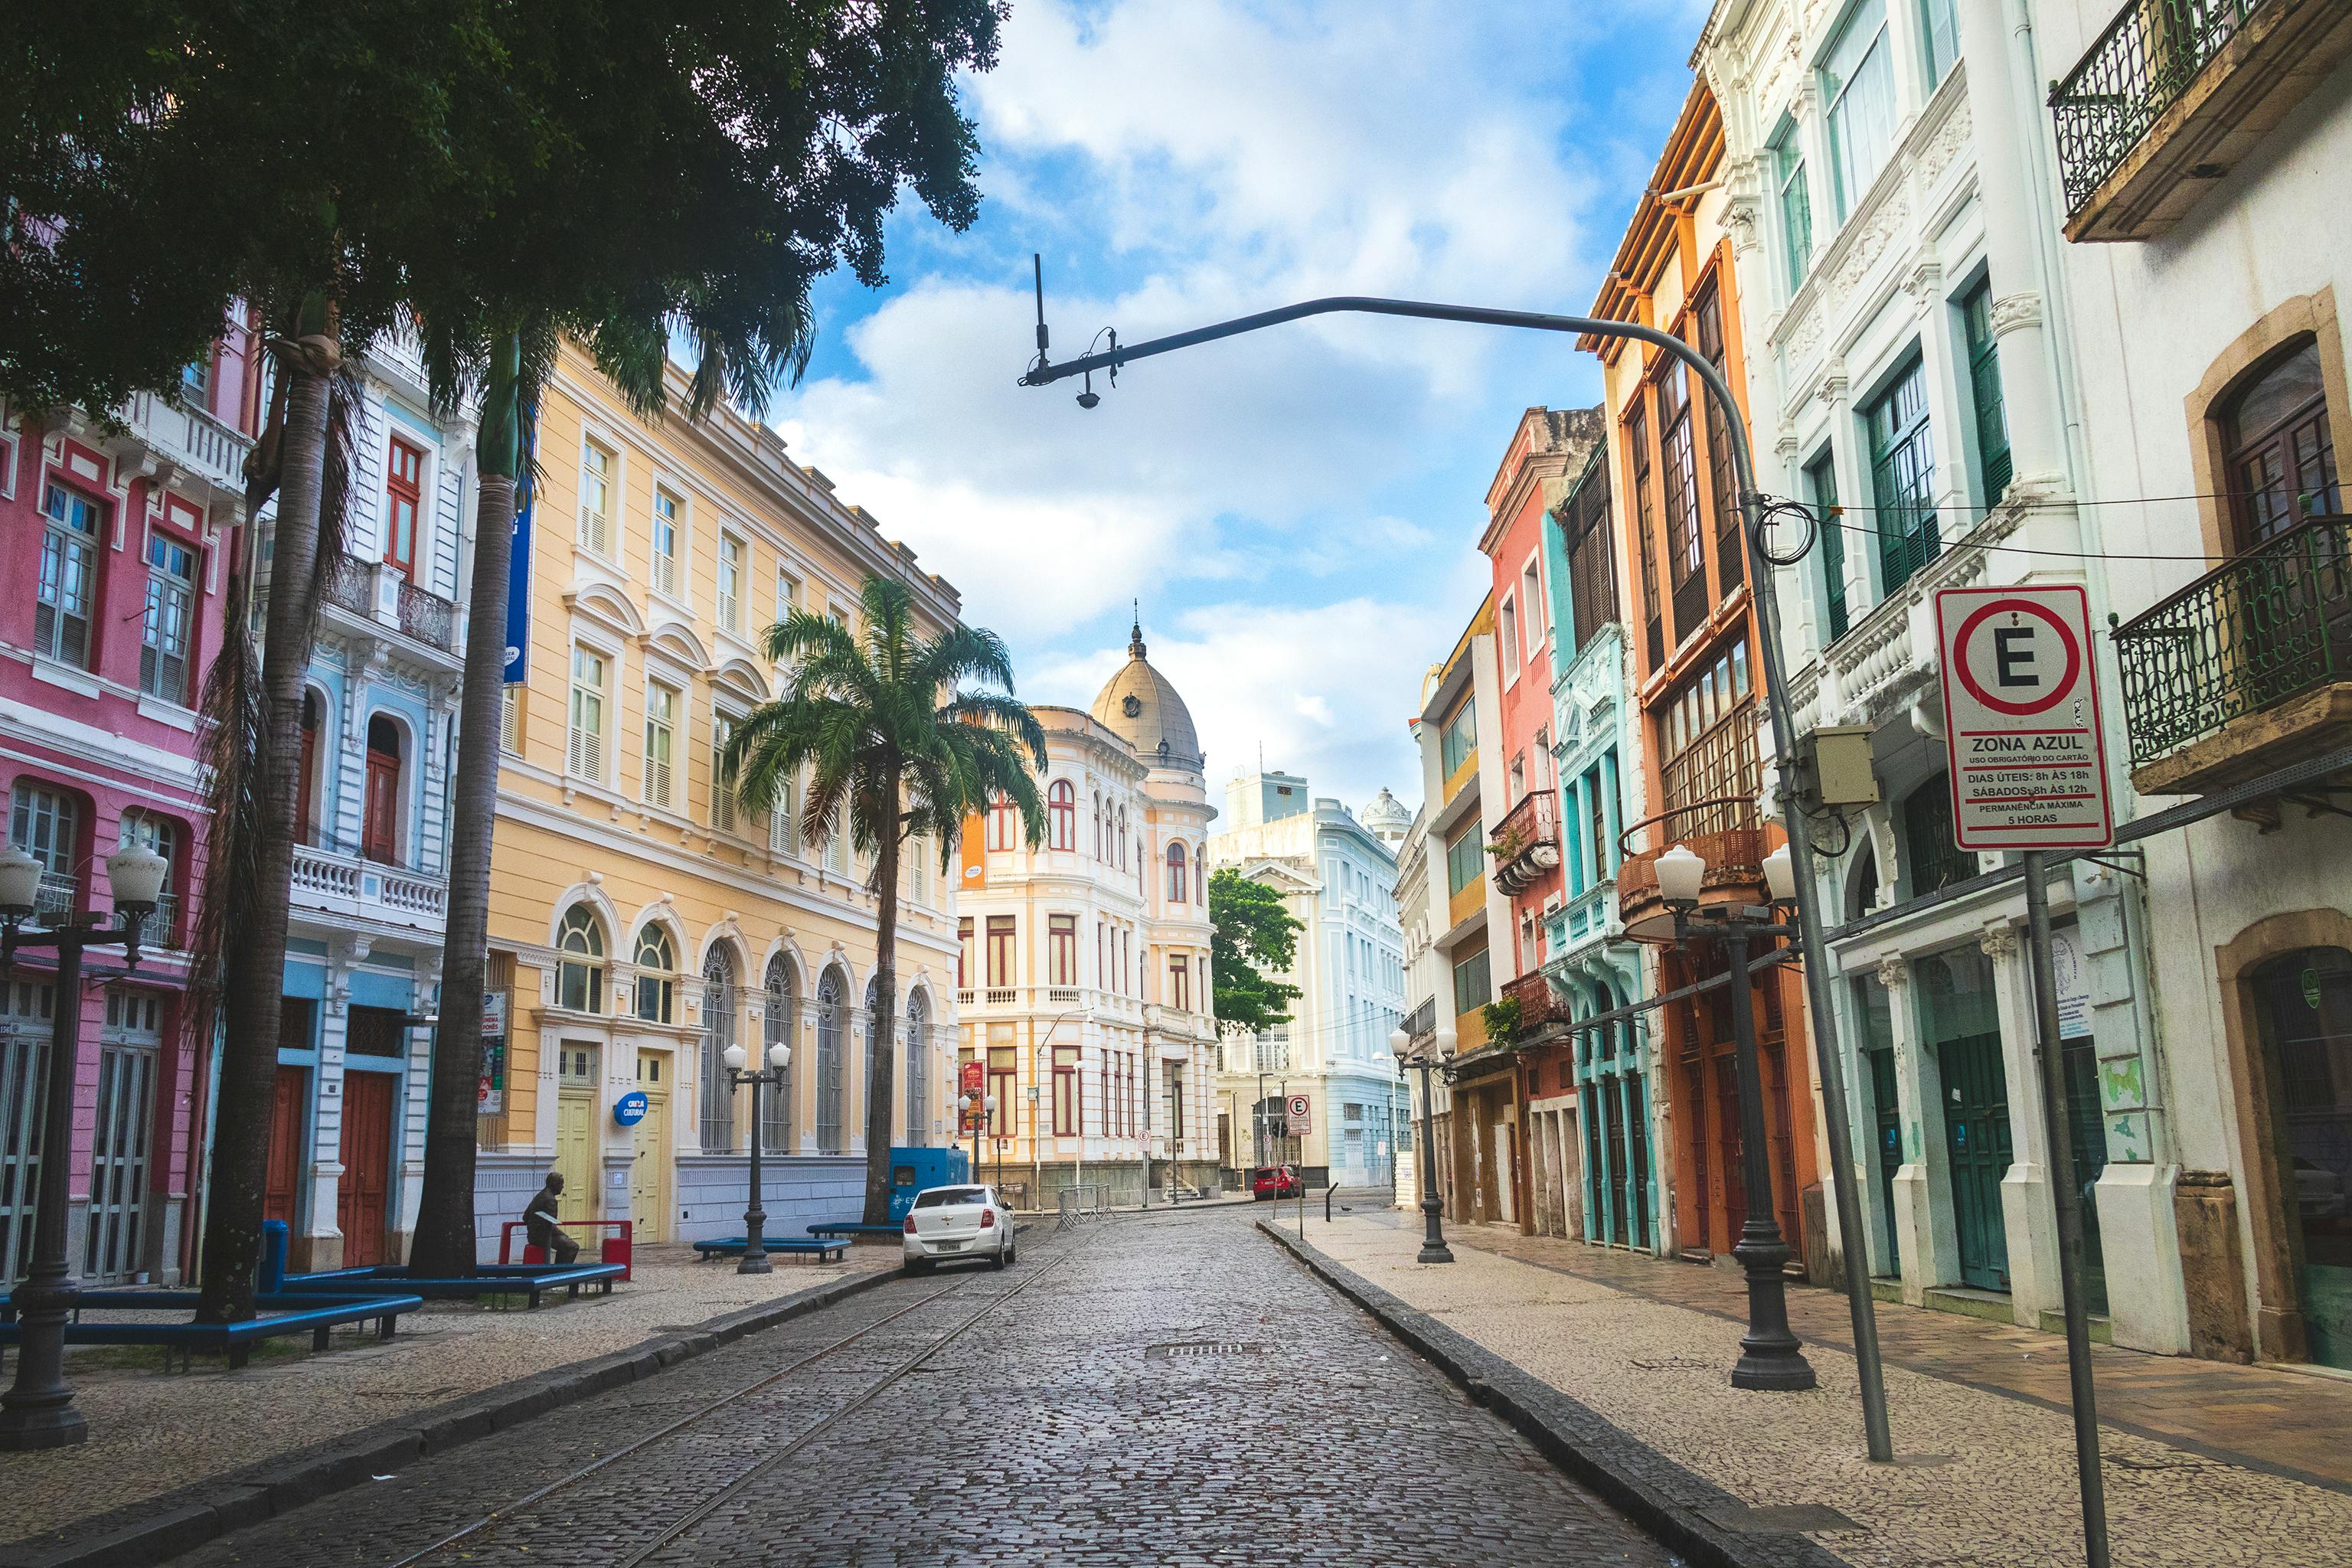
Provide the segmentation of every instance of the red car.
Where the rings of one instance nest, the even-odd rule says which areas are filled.
[[[1303,1190],[1303,1184],[1293,1169],[1285,1165],[1256,1168],[1253,1177],[1252,1187],[1254,1198],[1260,1201],[1297,1196]]]

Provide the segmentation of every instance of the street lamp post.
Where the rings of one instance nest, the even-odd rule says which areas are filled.
[[[1727,958],[1739,1104],[1746,1216],[1733,1255],[1744,1268],[1748,1295],[1748,1324],[1730,1381],[1736,1388],[1795,1392],[1816,1387],[1816,1377],[1788,1322],[1784,1268],[1792,1254],[1776,1222],[1748,961],[1751,942],[1793,937],[1798,930],[1776,918],[1779,906],[1791,900],[1795,874],[1790,849],[1784,844],[1764,858],[1763,868],[1771,907],[1736,905],[1701,909],[1698,900],[1707,862],[1679,843],[1660,855],[1655,864],[1660,896],[1673,916],[1674,943],[1683,947],[1694,937],[1720,942]]]
[[[773,1270],[764,1247],[765,1214],[762,1198],[762,1138],[761,1091],[782,1092],[791,1056],[790,1045],[779,1040],[769,1047],[767,1068],[746,1071],[747,1053],[740,1043],[729,1045],[722,1056],[731,1086],[751,1089],[748,1207],[745,1213],[746,1247],[738,1267],[739,1275],[768,1274]]]
[[[0,1451],[33,1450],[79,1444],[87,1438],[87,1420],[72,1406],[73,1393],[64,1375],[64,1336],[81,1293],[68,1260],[68,1212],[74,1095],[77,1083],[83,953],[86,948],[122,944],[127,972],[139,964],[141,925],[156,906],[169,865],[159,854],[135,843],[122,847],[106,860],[117,918],[112,929],[76,916],[50,928],[25,930],[35,910],[43,866],[16,846],[0,848],[0,984],[19,950],[47,947],[57,953],[31,1265],[13,1300],[21,1331],[15,1383],[0,1398]]]
[[[1430,1074],[1440,1066],[1424,1052],[1414,1052],[1408,1033],[1401,1028],[1391,1033],[1390,1042],[1402,1071],[1408,1067],[1420,1073],[1423,1125],[1422,1142],[1423,1194],[1419,1204],[1425,1219],[1424,1237],[1416,1260],[1423,1264],[1450,1263],[1455,1261],[1443,1237],[1441,1222],[1442,1200],[1437,1196],[1433,1146],[1433,1121]],[[1441,1030],[1437,1040],[1442,1051],[1450,1055],[1451,1030]]]

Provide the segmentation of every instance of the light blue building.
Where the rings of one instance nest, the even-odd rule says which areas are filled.
[[[448,789],[454,767],[464,627],[458,588],[470,560],[474,426],[470,417],[436,418],[412,344],[378,345],[360,362],[363,390],[344,553],[330,571],[304,700],[298,820],[285,996],[264,1211],[289,1224],[294,1265],[319,1268],[404,1260],[422,1180],[430,1027],[440,983],[447,892]],[[504,1089],[503,1078],[485,1074],[486,1095]]]
[[[1556,637],[1553,737],[1561,801],[1563,880],[1561,900],[1547,912],[1545,976],[1581,1019],[1627,1007],[1647,995],[1643,953],[1622,939],[1616,889],[1622,836],[1641,816],[1643,753],[1638,710],[1631,700],[1632,651],[1622,620],[1607,445],[1598,447],[1542,531]],[[1533,1139],[1575,1155],[1580,1199],[1568,1228],[1591,1242],[1662,1253],[1666,1249],[1654,1105],[1654,1037],[1643,1016],[1573,1032],[1574,1089],[1528,1100]]]

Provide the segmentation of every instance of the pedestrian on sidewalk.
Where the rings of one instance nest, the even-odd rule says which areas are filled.
[[[542,1188],[526,1209],[524,1215],[528,1243],[541,1248],[549,1260],[560,1266],[572,1264],[580,1253],[580,1244],[558,1227],[559,1201],[566,1184],[561,1173],[550,1173]]]

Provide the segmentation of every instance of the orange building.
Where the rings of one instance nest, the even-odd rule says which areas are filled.
[[[1759,814],[1763,731],[1759,629],[1742,551],[1732,452],[1723,417],[1679,361],[1638,343],[1587,336],[1580,344],[1602,358],[1637,689],[1646,745],[1659,765],[1646,771],[1648,822],[1636,829],[1618,881],[1621,914],[1629,923],[1659,908],[1654,858],[1672,844],[1686,844],[1708,861],[1707,896],[1762,901],[1761,858],[1780,839]],[[1695,84],[1629,226],[1591,315],[1670,330],[1708,357],[1738,389],[1746,384],[1727,192],[1717,184],[1725,152],[1719,109],[1704,82]],[[1686,1256],[1730,1252],[1747,1215],[1729,990],[1719,988],[1664,1007],[1660,1077],[1672,1176],[1672,1241]],[[1812,1084],[1800,977],[1781,969],[1753,984],[1775,1208],[1784,1237],[1816,1273],[1827,1272],[1819,1204]],[[1664,952],[1656,991],[1665,994],[1724,971],[1721,949],[1696,942]]]

